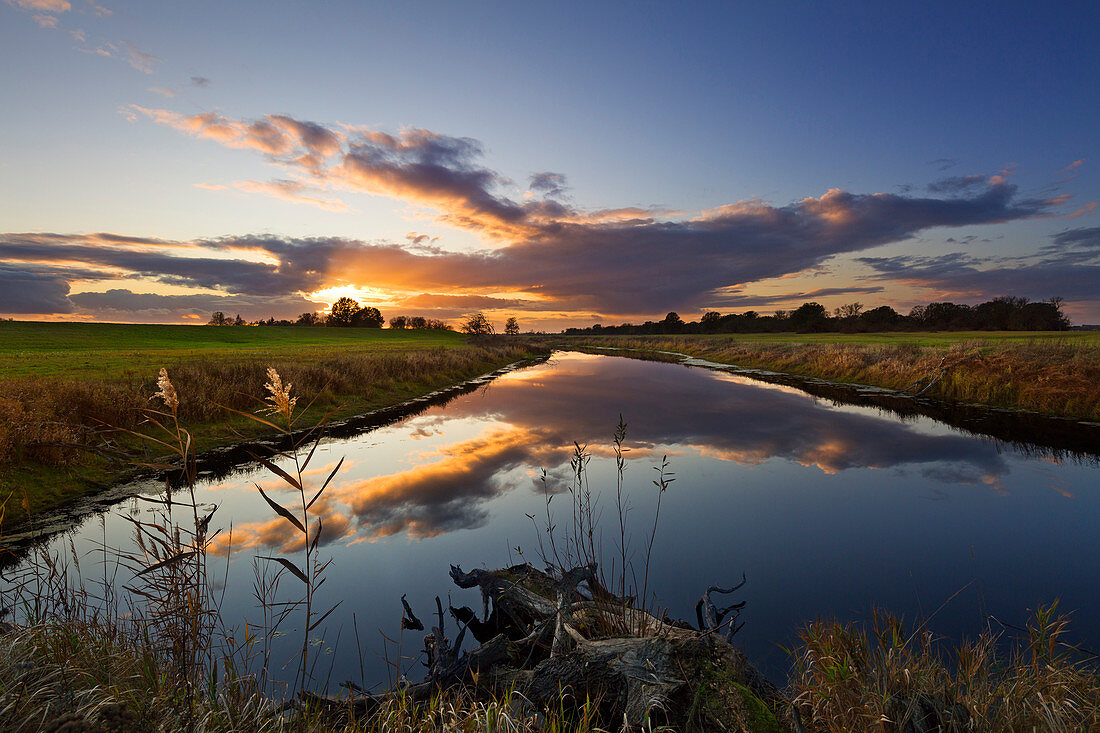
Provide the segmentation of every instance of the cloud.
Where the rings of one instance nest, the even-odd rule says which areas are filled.
[[[928,197],[883,193],[861,194],[836,189],[781,206],[751,199],[693,213],[649,207],[590,209],[545,198],[514,202],[503,193],[515,187],[507,177],[485,166],[480,142],[412,127],[395,134],[347,126],[331,127],[281,114],[245,121],[210,111],[192,115],[132,105],[122,111],[135,120],[142,117],[232,148],[252,150],[295,177],[238,182],[235,188],[337,211],[345,210],[336,192],[383,195],[430,210],[439,222],[479,235],[487,248],[473,251],[448,251],[418,234],[399,244],[332,237],[301,238],[243,235],[158,245],[109,240],[110,235],[0,234],[0,263],[70,261],[75,266],[107,269],[119,277],[134,277],[239,295],[283,297],[339,286],[367,286],[399,292],[489,298],[469,307],[524,307],[545,312],[586,312],[609,316],[696,310],[703,303],[746,303],[742,291],[751,283],[816,268],[831,257],[904,241],[929,228],[1001,223],[1049,216],[1059,201],[1022,197],[1004,175],[935,183],[949,195]],[[537,173],[531,187],[547,194],[563,192],[566,178],[558,173]],[[462,306],[432,297],[433,307],[457,309]]]
[[[58,14],[71,11],[71,4],[66,0],[4,0],[7,4],[13,7],[30,12]]]
[[[1096,301],[1100,296],[1095,283],[1100,282],[1100,227],[1067,230],[1051,236],[1051,244],[1039,249],[1035,255],[1023,258],[980,257],[958,252],[935,256],[862,257],[857,260],[872,269],[880,279],[888,279],[935,290],[938,297],[975,301],[1009,294],[1037,299],[1044,299],[1057,296],[1071,300]]]
[[[214,312],[239,313],[251,320],[269,317],[292,320],[302,313],[318,311],[320,304],[298,296],[270,297],[228,296],[213,294],[168,295],[148,293],[136,293],[128,289],[111,289],[104,292],[83,292],[70,295],[68,299],[75,312],[93,315],[100,320],[128,320],[146,322],[174,322],[189,316],[201,316],[204,321]]]
[[[149,91],[171,98],[189,88],[203,88],[208,86],[212,83],[210,79],[202,76],[192,76],[188,82],[175,87],[166,87],[158,86],[150,87]]]
[[[58,24],[58,18],[52,15],[36,14],[31,17],[39,26],[46,28],[56,28]]]
[[[531,175],[529,182],[529,188],[532,192],[536,192],[544,195],[550,198],[557,198],[562,196],[567,192],[568,188],[566,178],[563,174],[550,172],[542,172]]]
[[[79,263],[80,272],[97,271],[99,280],[120,277],[142,277],[168,284],[223,290],[227,292],[252,295],[280,296],[319,289],[327,281],[324,273],[317,269],[324,264],[307,259],[295,260],[292,248],[283,248],[284,260],[277,265],[244,258],[245,251],[252,251],[255,240],[247,239],[234,240],[241,257],[215,257],[223,247],[222,241],[176,242],[103,233],[84,235],[63,235],[48,233],[11,233],[0,235],[0,264],[11,266],[57,262]]]
[[[129,41],[123,40],[116,42],[107,42],[88,52],[110,58],[117,58],[127,62],[132,68],[147,74],[152,74],[155,66],[163,61],[159,57],[143,51]]]
[[[1094,215],[1100,202],[1094,201],[1086,203],[1083,207],[1063,218],[1068,219],[1072,219],[1087,215]]]
[[[301,203],[313,205],[325,210],[342,212],[347,210],[346,204],[338,200],[306,195],[304,193],[316,190],[299,182],[285,179],[265,182],[251,180],[234,183],[234,187],[247,192],[264,194],[295,203]]]
[[[0,235],[0,259],[58,258],[118,268],[163,282],[260,295],[286,295],[339,285],[367,284],[383,288],[464,294],[498,291],[519,292],[543,303],[544,309],[587,309],[609,314],[651,313],[693,308],[722,296],[731,287],[805,270],[839,253],[856,251],[902,240],[932,226],[961,226],[1029,218],[1047,211],[1047,202],[1015,199],[1015,186],[1001,183],[971,197],[923,199],[886,194],[859,195],[836,190],[780,208],[754,201],[719,208],[686,221],[652,221],[600,224],[560,223],[534,226],[531,234],[493,250],[463,252],[334,238],[232,237],[178,244],[194,248],[196,256],[182,257],[170,253],[90,241],[78,235]],[[278,262],[233,261],[201,256],[212,249],[221,253],[262,252]]]
[[[939,158],[929,162],[929,165],[935,166],[940,171],[945,171],[959,164],[960,160],[953,158]]]
[[[70,287],[66,279],[61,276],[10,269],[0,264],[0,313],[17,314],[72,313],[72,306],[67,297]]]
[[[1062,169],[1057,172],[1057,174],[1061,174],[1068,173],[1073,170],[1081,166],[1085,163],[1085,159],[1080,159],[1073,162],[1066,166]]]
[[[840,295],[874,294],[882,292],[885,288],[881,286],[867,286],[861,287],[844,287],[824,288],[801,292],[770,295],[752,295],[733,292],[716,297],[708,302],[708,308],[754,307],[764,306],[797,301],[803,302]]]
[[[984,175],[970,175],[966,176],[960,176],[943,178],[927,185],[927,190],[932,193],[954,193],[971,190],[983,186],[988,182],[989,178]]]

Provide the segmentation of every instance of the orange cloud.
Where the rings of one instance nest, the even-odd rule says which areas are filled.
[[[1100,202],[1094,201],[1085,204],[1084,206],[1073,213],[1063,218],[1072,219],[1087,215],[1091,215],[1095,213]]]

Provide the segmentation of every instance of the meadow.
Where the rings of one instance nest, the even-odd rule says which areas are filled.
[[[642,336],[563,336],[563,342],[572,345],[675,352],[718,362],[840,382],[869,385],[925,396],[1005,408],[1029,410],[1052,415],[1092,420],[1100,419],[1100,332],[932,332],[680,335]]]
[[[198,451],[261,436],[264,428],[232,412],[256,410],[256,395],[262,394],[267,367],[274,367],[299,388],[317,396],[303,416],[306,420],[337,419],[358,415],[431,392],[542,352],[544,347],[512,339],[471,343],[462,335],[446,331],[264,326],[252,327],[0,322],[0,502],[9,523],[103,489],[131,471],[133,461],[152,461],[156,454],[127,432],[138,428],[162,367],[190,398],[180,405],[180,415],[189,422]]]
[[[78,373],[85,378],[110,378],[132,373],[156,372],[160,367],[176,362],[203,359],[231,360],[264,357],[319,361],[336,350],[345,355],[440,348],[467,348],[462,334],[448,331],[430,330],[300,327],[296,326],[220,327],[181,325],[0,321],[0,380],[26,376],[74,375]]]

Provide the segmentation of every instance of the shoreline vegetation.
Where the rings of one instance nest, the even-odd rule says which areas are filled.
[[[580,347],[613,348],[653,352],[675,352],[720,363],[846,383],[885,388],[923,396],[1000,408],[1028,410],[1053,416],[1100,421],[1100,334],[1093,332],[1053,332],[961,332],[850,334],[759,334],[612,336],[585,335],[556,337],[551,343]]]
[[[158,452],[125,431],[140,431],[144,411],[156,389],[156,369],[166,365],[186,399],[180,406],[180,419],[189,423],[197,452],[262,437],[270,430],[225,409],[248,411],[258,407],[254,395],[262,394],[266,368],[273,365],[297,388],[316,397],[304,417],[305,421],[336,420],[361,415],[445,388],[513,363],[547,353],[543,345],[524,339],[470,339],[450,331],[280,327],[232,328],[106,324],[0,322],[0,518],[9,529],[28,518],[105,489],[133,472],[132,462],[156,462]]]
[[[288,376],[268,366],[252,401],[266,409],[244,418],[272,427],[291,441],[281,449],[257,447],[259,460],[296,491],[291,502],[281,505],[260,490],[275,515],[302,534],[298,549],[254,561],[259,625],[221,616],[217,571],[208,562],[214,508],[195,499],[195,446],[183,408],[197,399],[162,368],[144,405],[142,433],[170,450],[182,487],[150,501],[157,517],[134,522],[135,548],[102,547],[102,567],[83,572],[75,546],[39,547],[0,593],[0,727],[5,730],[140,731],[517,731],[715,730],[820,733],[839,730],[908,733],[946,731],[1093,730],[1100,724],[1100,683],[1093,653],[1068,643],[1068,616],[1054,604],[1038,608],[1021,628],[984,623],[985,632],[953,649],[933,636],[928,619],[908,624],[879,611],[865,624],[811,623],[802,628],[784,688],[774,687],[731,645],[744,602],[720,608],[712,594],[732,594],[739,586],[706,588],[697,608],[697,625],[667,618],[647,591],[649,558],[659,535],[660,500],[638,553],[623,527],[622,453],[627,427],[621,421],[614,437],[619,483],[601,490],[614,515],[601,527],[600,488],[594,495],[585,471],[591,455],[577,445],[571,487],[553,508],[548,494],[545,519],[532,519],[546,573],[527,565],[465,573],[452,565],[451,577],[460,588],[481,588],[484,612],[451,608],[453,641],[437,596],[437,621],[424,639],[429,669],[425,684],[399,683],[380,696],[353,690],[332,698],[315,693],[327,684],[310,634],[333,612],[311,602],[331,563],[318,556],[321,519],[311,509],[341,465],[323,483],[308,472],[319,432],[299,430],[311,392],[294,392]],[[267,639],[284,632],[303,641],[286,669],[295,669],[294,682],[280,684],[268,675],[278,665]],[[665,460],[653,484],[660,497],[676,479]],[[402,628],[422,631],[426,627],[403,600]],[[469,632],[482,646],[462,652],[462,637]],[[604,530],[611,534],[616,558],[604,556]],[[203,390],[206,382],[189,380],[188,386]],[[279,456],[286,470],[269,462]]]

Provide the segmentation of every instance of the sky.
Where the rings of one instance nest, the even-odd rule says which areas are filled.
[[[498,324],[515,315],[524,331],[659,319],[672,310],[691,321],[706,311],[768,313],[814,300],[830,308],[853,302],[899,309],[942,300],[974,304],[1002,295],[1062,299],[1073,323],[1100,323],[1100,152],[1097,145],[1100,6],[1094,3],[516,3],[232,2],[147,3],[107,0],[0,0],[0,316],[19,319],[203,323],[215,309],[253,319],[322,311],[345,294],[383,312],[458,321],[477,310]]]

